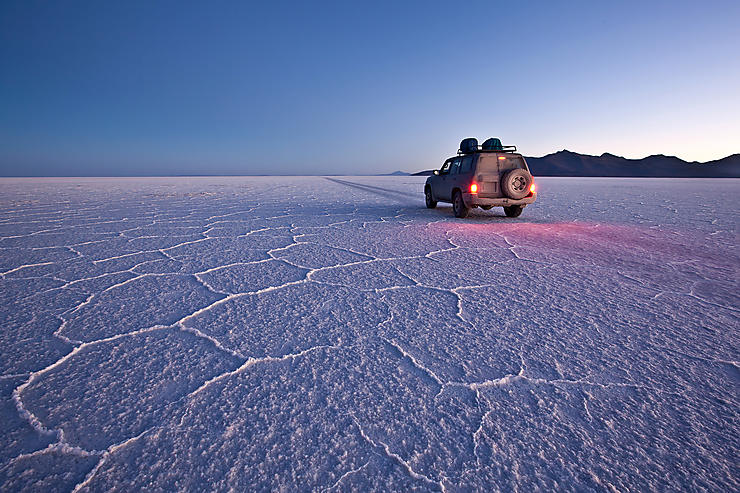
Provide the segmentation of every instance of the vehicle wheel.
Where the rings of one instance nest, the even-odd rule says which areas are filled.
[[[468,216],[470,208],[465,205],[462,195],[459,191],[456,191],[453,198],[453,210],[456,218],[464,218]]]
[[[506,206],[504,207],[504,211],[507,217],[519,217],[523,211],[524,207],[523,205],[514,205],[512,206]]]
[[[518,168],[509,171],[505,173],[501,182],[501,189],[507,197],[517,200],[526,197],[530,192],[530,187],[533,180],[531,174],[524,169]]]
[[[430,187],[426,187],[425,190],[425,197],[426,207],[432,209],[436,207],[437,205],[437,201],[433,198]]]
[[[489,210],[494,206],[490,205],[481,205],[480,208],[487,211],[488,210]]]

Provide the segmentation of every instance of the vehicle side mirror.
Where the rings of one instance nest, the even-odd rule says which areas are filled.
[[[433,173],[434,175],[438,175],[440,174],[439,171],[440,170],[434,170]]]

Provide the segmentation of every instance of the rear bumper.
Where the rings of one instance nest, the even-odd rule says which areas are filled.
[[[486,198],[480,197],[476,194],[467,193],[463,193],[463,200],[468,207],[477,206],[502,206],[525,205],[535,202],[537,195],[536,191],[525,198],[516,200],[508,198]]]

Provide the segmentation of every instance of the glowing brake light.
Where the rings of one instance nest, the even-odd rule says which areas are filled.
[[[478,191],[478,185],[474,183],[470,185],[470,192],[473,193],[477,193]]]
[[[531,193],[535,193],[536,187],[534,183],[532,183],[530,187],[530,191]]]

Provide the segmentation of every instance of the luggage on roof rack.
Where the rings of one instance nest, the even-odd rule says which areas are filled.
[[[484,150],[488,150],[501,151],[503,150],[503,146],[499,138],[490,138],[483,142],[481,149]]]
[[[460,143],[460,147],[458,153],[462,154],[476,152],[478,149],[478,142],[476,138],[464,138]]]
[[[467,154],[477,152],[516,152],[516,146],[503,146],[500,139],[496,138],[488,138],[479,148],[477,138],[466,138],[461,141],[459,151],[458,149],[458,154]]]

